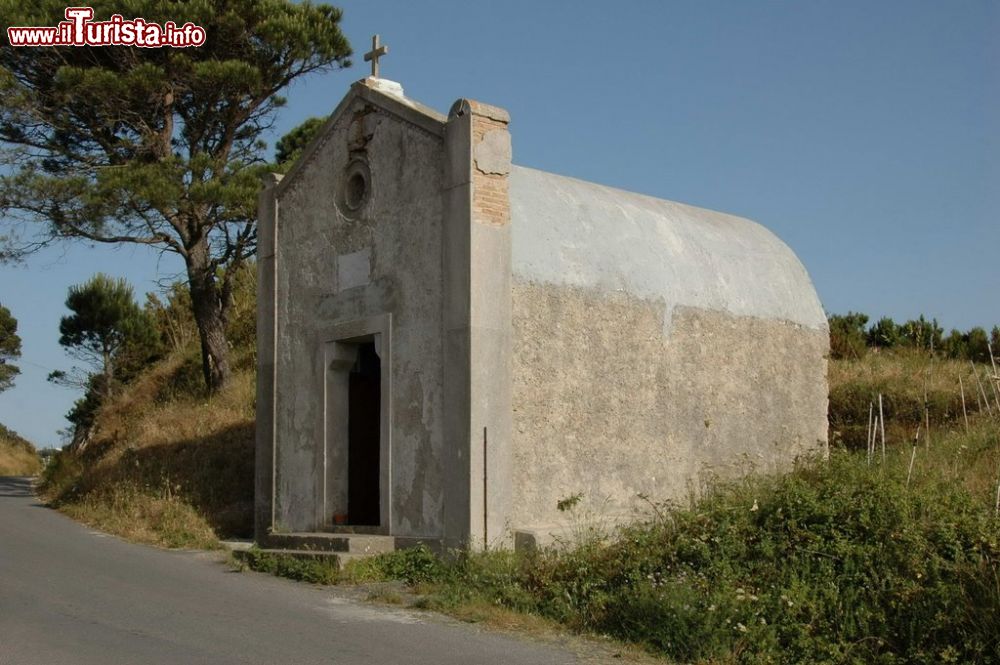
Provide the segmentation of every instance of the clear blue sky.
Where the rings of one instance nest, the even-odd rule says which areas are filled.
[[[294,86],[274,132],[277,137],[309,116],[329,114],[351,82],[367,74],[362,57],[376,31],[390,47],[381,75],[402,83],[408,95],[445,112],[458,97],[475,98],[510,110],[516,163],[754,218],[778,233],[804,260],[828,312],[858,311],[904,319],[923,313],[937,317],[946,328],[1000,324],[1000,2],[743,2],[594,2],[590,1],[418,2],[364,0],[339,3],[345,10],[343,26],[357,53],[353,69],[313,77]],[[63,416],[77,395],[44,382],[48,370],[70,364],[55,340],[67,287],[99,270],[128,277],[140,292],[156,288],[155,280],[178,272],[179,262],[138,249],[114,250],[76,246],[35,256],[22,268],[0,267],[0,301],[18,317],[25,348],[17,387],[0,395],[0,420],[42,445],[57,444]]]

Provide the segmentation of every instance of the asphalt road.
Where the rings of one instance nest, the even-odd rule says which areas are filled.
[[[343,591],[309,586],[254,573],[234,573],[213,554],[162,550],[133,544],[92,531],[37,503],[27,479],[0,478],[0,665],[55,664],[227,664],[231,663],[444,664],[502,663],[557,664],[580,662],[580,650],[487,631],[432,614],[381,606],[350,598]]]

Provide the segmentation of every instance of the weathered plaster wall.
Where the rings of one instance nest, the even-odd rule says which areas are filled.
[[[278,194],[275,431],[275,526],[282,531],[318,530],[331,516],[322,515],[323,439],[323,342],[334,325],[390,312],[393,326],[391,430],[393,533],[400,536],[439,537],[445,492],[441,482],[442,428],[442,352],[441,179],[443,155],[440,136],[355,98],[322,144],[304,158],[310,160],[284,182]],[[341,175],[348,163],[350,149],[363,149],[370,167],[372,197],[360,212],[345,214],[340,193]]]
[[[800,455],[825,454],[827,433],[826,320],[809,278],[796,256],[770,232],[749,220],[515,166],[511,174],[513,307],[514,504],[510,521],[512,528],[545,531],[567,524],[567,516],[556,509],[558,500],[580,493],[584,496],[580,509],[591,518],[619,518],[634,513],[640,492],[653,500],[684,499],[713,477],[786,468]]]
[[[663,335],[664,302],[615,293],[519,281],[514,286],[514,504],[511,527],[547,529],[567,524],[567,516],[555,508],[559,500],[581,492],[584,498],[579,509],[590,518],[620,518],[643,506],[636,498],[640,492],[655,500],[683,500],[711,478],[788,468],[798,456],[825,453],[827,392],[825,354],[829,346],[826,332],[794,324],[692,308],[676,309],[670,335]]]

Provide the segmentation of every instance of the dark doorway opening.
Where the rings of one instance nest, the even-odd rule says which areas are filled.
[[[348,523],[352,525],[380,526],[380,451],[381,363],[373,341],[358,344],[358,357],[349,375],[348,414]]]

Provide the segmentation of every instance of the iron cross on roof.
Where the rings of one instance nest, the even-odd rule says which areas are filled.
[[[364,55],[364,60],[372,62],[372,70],[371,77],[379,78],[379,58],[387,54],[389,50],[388,46],[380,45],[380,36],[377,34],[372,36],[372,50]]]

